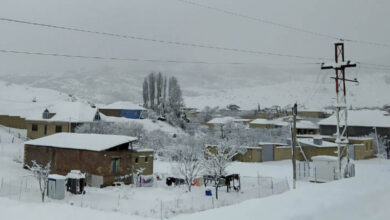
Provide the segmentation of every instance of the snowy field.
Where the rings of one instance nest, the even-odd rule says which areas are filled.
[[[32,177],[28,177],[29,172],[21,168],[20,158],[23,158],[23,140],[17,138],[22,131],[0,127],[1,144],[0,149],[0,177],[1,181],[0,196],[0,213],[11,219],[67,219],[71,218],[118,219],[155,219],[163,217],[177,219],[217,219],[222,217],[226,219],[238,219],[244,216],[248,219],[266,218],[271,219],[339,219],[343,217],[350,219],[387,219],[387,201],[390,195],[387,184],[390,180],[390,161],[375,159],[356,162],[356,177],[325,184],[317,184],[306,182],[298,182],[296,190],[292,190],[279,194],[276,189],[285,189],[277,183],[285,183],[287,178],[291,187],[291,161],[283,161],[260,163],[233,163],[228,170],[232,173],[240,173],[243,180],[241,193],[232,192],[228,194],[224,192],[225,188],[220,188],[220,200],[216,201],[209,197],[204,196],[205,187],[193,187],[193,192],[188,192],[184,186],[176,187],[167,187],[164,182],[156,182],[154,187],[134,188],[129,186],[119,187],[108,187],[101,189],[87,187],[87,192],[85,196],[67,194],[66,199],[62,201],[47,199],[45,204],[41,204],[37,183]],[[154,172],[165,175],[175,174],[170,162],[156,161]],[[274,195],[268,190],[272,180],[274,184]]]

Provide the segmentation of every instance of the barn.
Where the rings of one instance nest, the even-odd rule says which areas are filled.
[[[56,174],[65,175],[72,170],[79,170],[87,175],[87,183],[92,186],[102,187],[110,185],[117,179],[124,176],[129,176],[129,178],[121,180],[127,183],[131,183],[130,174],[141,168],[144,168],[142,175],[151,175],[153,172],[153,150],[143,149],[136,149],[131,146],[138,139],[134,137],[115,135],[89,134],[63,133],[59,133],[25,142],[24,153],[24,166],[31,165],[31,161],[35,160],[38,164],[45,164],[51,161],[51,172]]]

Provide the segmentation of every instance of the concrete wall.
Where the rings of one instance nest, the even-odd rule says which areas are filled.
[[[274,149],[274,159],[275,161],[282,160],[292,159],[292,148],[289,146],[275,146]]]
[[[35,139],[53,134],[57,133],[56,132],[56,127],[57,125],[62,126],[62,132],[69,132],[69,123],[65,122],[60,122],[42,121],[32,121],[26,120],[27,137],[31,139]],[[33,125],[34,124],[38,126],[38,130],[37,131],[33,131],[32,129]],[[45,126],[47,127],[46,132],[45,134]]]
[[[262,149],[258,148],[254,148],[256,149],[247,149],[247,152],[243,155],[240,154],[234,157],[233,160],[243,162],[262,162],[263,160],[263,154]],[[259,158],[259,151],[261,154],[261,158]]]
[[[25,118],[22,118],[18,116],[0,115],[0,124],[7,127],[22,129],[26,129],[26,122]]]
[[[31,161],[34,160],[41,164],[45,164],[51,162],[52,173],[63,175],[65,175],[72,170],[79,170],[86,173],[101,176],[103,176],[103,186],[111,185],[115,181],[115,177],[123,176],[131,173],[132,171],[142,167],[146,168],[142,175],[149,175],[153,174],[153,152],[131,152],[130,150],[108,151],[101,151],[101,152],[82,150],[49,147],[25,145],[24,164],[31,165]],[[119,158],[120,160],[118,172],[114,174],[111,171],[111,163],[113,158]],[[123,181],[127,183],[132,183],[132,177],[127,179]],[[135,163],[135,157],[143,158],[138,159],[138,163]],[[148,161],[146,163],[144,157],[148,157]]]
[[[355,160],[359,160],[373,158],[375,155],[374,139],[370,138],[353,138],[353,137],[348,139],[350,144],[355,146],[355,154],[354,156]],[[326,138],[323,139],[326,141],[334,142],[336,138],[330,137]]]

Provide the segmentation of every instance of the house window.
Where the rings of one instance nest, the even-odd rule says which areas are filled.
[[[44,133],[46,136],[47,132],[47,125],[45,125],[44,128]]]
[[[139,162],[139,158],[137,156],[135,159],[135,163],[138,163]]]
[[[32,131],[38,131],[38,125],[36,124],[32,124]]]
[[[56,125],[55,132],[56,130],[56,133],[62,132],[62,126],[60,125]]]
[[[114,158],[116,159],[112,159],[111,164],[111,173],[115,174],[119,172],[120,159],[118,158]]]
[[[148,161],[148,157],[146,155],[145,159],[145,163],[149,162]]]

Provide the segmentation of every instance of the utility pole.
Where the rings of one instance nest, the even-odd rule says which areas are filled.
[[[337,147],[339,178],[341,178],[341,161],[342,153],[348,145],[347,126],[348,126],[347,119],[347,113],[346,90],[346,81],[358,83],[357,79],[353,79],[353,80],[345,78],[345,72],[346,68],[356,67],[356,63],[352,63],[351,61],[345,61],[344,54],[344,42],[338,42],[334,44],[335,50],[335,63],[331,63],[327,64],[323,63],[321,65],[321,69],[335,69],[335,77],[330,77],[335,80],[336,88],[336,100],[337,102],[335,107],[336,111],[336,117],[337,121],[336,128],[336,139],[335,143],[338,145]],[[341,123],[342,121],[344,126],[341,130]]]
[[[293,174],[293,189],[297,188],[296,187],[296,147],[297,143],[296,134],[296,124],[297,108],[297,104],[295,103],[293,108],[292,111],[293,118],[292,135],[292,156]]]

